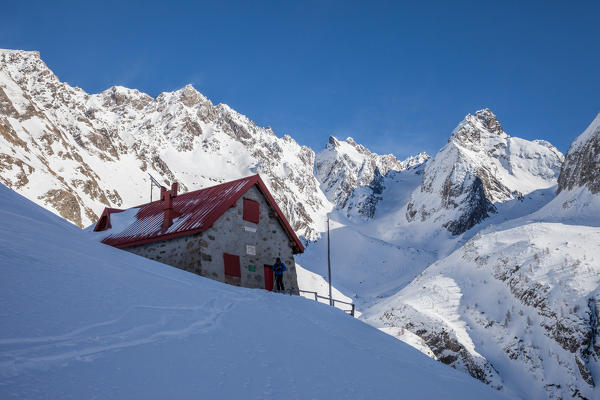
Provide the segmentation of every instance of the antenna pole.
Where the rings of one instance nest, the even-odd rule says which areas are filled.
[[[328,267],[329,287],[329,295],[330,305],[333,306],[332,292],[331,277],[331,269],[330,248],[330,234],[329,221],[329,217],[328,215],[327,222],[327,243],[328,263]]]
[[[152,202],[152,186],[154,185],[158,187],[159,188],[161,187],[160,183],[154,179],[150,173],[148,173],[150,180],[151,185],[150,198],[150,202]]]

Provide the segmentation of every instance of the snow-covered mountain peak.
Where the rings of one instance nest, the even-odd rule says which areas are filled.
[[[460,145],[468,148],[472,148],[476,151],[481,150],[481,146],[486,146],[487,142],[491,141],[495,143],[499,140],[507,138],[508,136],[503,129],[495,114],[490,110],[486,108],[478,111],[473,114],[468,114],[458,125],[452,132],[448,141],[453,141]]]
[[[494,133],[499,134],[503,132],[502,126],[497,119],[496,115],[490,110],[490,109],[486,108],[481,110],[476,111],[474,117],[490,132]]]
[[[211,101],[197,90],[190,83],[182,88],[172,93],[174,98],[179,101],[183,104],[188,107],[194,107]]]
[[[113,86],[96,95],[92,95],[88,97],[100,100],[102,106],[117,109],[132,106],[137,110],[141,110],[154,100],[152,97],[135,89],[131,89],[121,86]],[[92,100],[90,104],[97,105],[97,101]]]
[[[442,225],[455,235],[463,233],[496,211],[494,204],[520,198],[536,190],[554,186],[563,160],[562,155],[555,147],[544,141],[530,141],[510,136],[504,132],[495,115],[488,108],[469,115],[452,131],[449,141],[426,166],[421,187],[412,194],[407,209],[406,217],[408,221],[437,221],[438,226]]]

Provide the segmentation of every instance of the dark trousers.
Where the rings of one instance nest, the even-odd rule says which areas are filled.
[[[279,291],[284,291],[283,276],[284,275],[275,275],[276,281],[276,290]]]

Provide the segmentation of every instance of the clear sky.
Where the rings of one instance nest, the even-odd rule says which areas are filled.
[[[600,110],[600,1],[412,1],[408,2],[344,1],[263,2],[253,1],[149,1],[123,2],[5,1],[0,11],[0,47],[40,51],[42,58],[60,79],[94,93],[116,84],[136,88],[153,96],[191,83],[215,103],[225,102],[262,126],[271,126],[279,136],[288,133],[301,143],[318,150],[326,144],[329,134],[342,138],[350,136],[375,151],[404,157],[423,150],[433,154],[445,143],[451,131],[466,114],[487,106],[495,112],[508,134],[529,139],[544,138],[565,152],[573,139],[582,132]]]

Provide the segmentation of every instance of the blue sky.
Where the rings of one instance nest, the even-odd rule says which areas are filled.
[[[582,132],[600,110],[600,1],[551,2],[520,1],[430,2],[322,1],[296,2],[186,2],[146,1],[60,2],[11,1],[3,5],[0,20],[0,47],[41,51],[42,58],[61,79],[94,93],[116,84],[135,88],[155,96],[191,83],[215,103],[224,102],[263,126],[271,126],[279,136],[286,133],[317,150],[323,147],[331,134],[343,138],[350,136],[375,151],[404,157],[423,150],[433,154],[446,142],[451,131],[466,114],[487,106],[494,111],[509,134],[529,139],[544,138],[565,152],[573,139]]]

